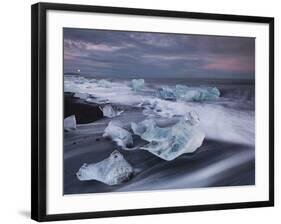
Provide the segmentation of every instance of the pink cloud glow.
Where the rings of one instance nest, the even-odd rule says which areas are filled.
[[[255,66],[254,61],[250,58],[244,57],[240,57],[238,58],[223,58],[219,60],[213,60],[205,65],[204,68],[212,70],[229,72],[230,71],[234,72],[247,73],[251,73],[255,71]]]

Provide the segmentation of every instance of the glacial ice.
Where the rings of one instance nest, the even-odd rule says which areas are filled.
[[[104,132],[103,137],[105,138],[109,138],[113,141],[116,142],[117,145],[124,149],[128,148],[126,147],[128,146],[132,146],[133,144],[133,140],[132,135],[130,132],[123,128],[121,122],[116,121],[112,120],[105,129]]]
[[[72,115],[64,119],[64,130],[70,132],[68,131],[72,131],[76,129],[76,119],[75,115]]]
[[[107,104],[108,105],[102,106],[99,107],[103,113],[104,118],[105,117],[112,118],[118,116],[124,112],[125,111],[119,111],[114,109],[111,105]]]
[[[132,79],[131,84],[132,90],[137,91],[139,91],[143,89],[144,87],[145,82],[144,79]]]
[[[170,161],[185,153],[190,153],[194,152],[197,148],[201,146],[205,136],[204,132],[200,128],[198,124],[199,122],[199,118],[196,112],[189,112],[186,118],[182,118],[179,122],[169,127],[158,127],[156,123],[153,119],[147,119],[138,124],[132,122],[131,125],[134,134],[138,135],[144,140],[148,141],[149,143],[140,148],[146,150],[155,155],[165,160]]]
[[[176,85],[175,88],[164,87],[160,88],[157,92],[157,96],[162,99],[174,101],[178,100],[189,101],[197,101],[214,100],[219,98],[220,96],[220,92],[216,87],[210,88],[212,87],[190,87],[183,85]]]
[[[109,157],[97,163],[88,164],[84,163],[76,174],[77,178],[81,181],[92,180],[96,180],[104,183],[108,185],[117,185],[127,181],[132,177],[134,171],[132,166],[126,161],[124,157],[119,151],[116,150],[111,153]]]
[[[78,92],[74,94],[75,99],[76,98],[79,98],[85,100],[89,97],[89,94],[87,93],[80,93]]]
[[[102,79],[98,81],[97,84],[99,87],[110,88],[112,84],[111,83],[110,81],[103,79]]]
[[[186,101],[197,101],[214,100],[219,98],[220,96],[220,92],[216,87],[210,88],[212,87],[190,87],[183,85],[176,85],[175,92],[177,98]]]
[[[162,99],[174,101],[176,101],[177,98],[174,92],[174,90],[168,87],[161,87],[157,92],[157,96]]]

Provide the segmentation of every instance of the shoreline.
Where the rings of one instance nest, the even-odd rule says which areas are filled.
[[[74,93],[70,92],[64,92],[64,118],[69,117],[67,116],[75,115],[77,123],[78,124],[84,124],[93,122],[103,118],[103,114],[101,110],[99,109],[99,105],[95,103],[88,103],[81,99],[74,97]]]
[[[252,185],[255,185],[255,146],[244,144],[239,140],[242,143],[236,143],[226,140],[230,138],[222,140],[220,135],[218,140],[212,140],[211,136],[205,138],[202,146],[197,149],[194,153],[186,153],[171,161],[165,161],[145,150],[121,150],[114,142],[102,137],[105,129],[110,121],[117,120],[123,124],[125,129],[129,130],[131,122],[139,122],[144,120],[148,116],[142,113],[143,109],[138,107],[111,103],[112,107],[124,110],[121,115],[111,118],[104,117],[100,107],[110,103],[104,103],[87,102],[83,99],[74,98],[74,93],[66,92],[64,94],[66,107],[65,111],[65,116],[75,114],[77,118],[77,130],[69,132],[64,132],[64,194],[102,193],[111,192],[126,192],[177,189],[191,188]],[[139,172],[127,182],[114,186],[110,186],[95,180],[87,181],[79,181],[75,174],[84,163],[90,164],[99,162],[106,158],[116,149],[124,156],[124,158]],[[223,100],[214,104],[216,111],[224,113],[224,108],[237,108],[236,101],[223,105]],[[198,103],[194,103],[196,109],[201,109],[205,106],[210,109],[214,109],[211,103],[208,102],[204,104]],[[141,146],[146,143],[142,142],[138,136],[133,135],[134,146]],[[239,114],[235,114],[226,120],[227,124],[232,125],[230,118],[234,119],[238,116],[243,109],[241,105],[238,109]],[[168,119],[160,118],[159,123],[167,125]],[[238,89],[239,94],[231,92],[231,99],[233,94],[241,97],[241,91]],[[207,116],[204,112],[203,120],[209,121]],[[205,177],[200,179],[193,178],[195,174],[199,177]],[[213,122],[216,128],[222,127]],[[238,131],[240,126],[236,126]],[[238,107],[240,102],[238,99]]]

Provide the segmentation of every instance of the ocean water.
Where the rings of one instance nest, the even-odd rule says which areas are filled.
[[[107,82],[100,82],[100,78],[95,79],[89,77],[65,75],[64,84],[64,92],[78,93],[84,103],[105,105],[105,103],[124,110],[121,115],[113,118],[103,118],[88,124],[78,124],[76,131],[64,133],[64,194],[128,191],[164,190],[203,187],[229,187],[255,184],[255,84],[248,80],[214,80],[182,79],[145,79],[145,87],[140,91],[133,91],[130,85],[131,79],[107,79]],[[195,111],[200,117],[200,127],[206,135],[202,145],[194,153],[184,154],[171,161],[165,161],[144,150],[129,151],[118,148],[114,142],[102,138],[103,131],[111,120],[118,120],[129,130],[130,122],[139,122],[149,117],[156,120],[159,124],[172,121],[186,115],[189,111]],[[108,157],[117,148],[124,157],[138,172],[127,182],[112,187],[94,180],[88,181],[79,181],[75,174],[84,163],[96,163]],[[172,88],[177,84],[203,88],[216,87],[220,90],[221,95],[218,99],[197,102],[180,100],[170,101],[158,98],[156,90],[164,86]],[[134,147],[146,144],[137,136],[133,136]]]

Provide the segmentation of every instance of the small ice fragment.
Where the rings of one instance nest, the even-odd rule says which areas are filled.
[[[89,97],[89,94],[87,93],[75,93],[74,96],[75,98],[79,98],[85,100]]]
[[[132,90],[135,91],[139,91],[143,89],[144,87],[145,82],[144,79],[132,79],[131,84]]]
[[[100,106],[101,111],[103,112],[103,116],[110,118],[112,118],[120,115],[125,111],[119,111],[114,109],[111,105],[108,104],[104,106]]]
[[[158,97],[162,99],[174,101],[176,101],[176,99],[177,99],[175,94],[173,90],[171,88],[167,87],[162,87],[158,90],[157,95]]]
[[[104,79],[102,79],[98,81],[97,84],[99,87],[110,88],[111,86],[111,82],[108,81]]]
[[[109,138],[113,141],[117,143],[116,144],[124,149],[133,145],[133,141],[132,136],[130,132],[123,128],[121,122],[115,121],[111,121],[105,129],[104,132],[103,137],[108,138]]]
[[[155,121],[151,119],[147,119],[138,124],[131,123],[131,127],[134,133],[135,134],[140,136],[144,140],[148,141],[149,143],[140,148],[146,150],[155,155],[163,159],[168,161],[172,160],[185,153],[191,153],[201,146],[205,136],[204,132],[200,128],[198,124],[199,118],[196,112],[190,112],[187,116],[187,118],[182,119],[177,123],[172,126],[166,127],[158,127]]]
[[[109,157],[97,163],[88,164],[84,163],[76,174],[77,177],[80,181],[95,180],[102,182],[108,185],[117,185],[127,181],[131,178],[134,172],[133,167],[126,161],[124,157],[119,151],[116,150],[111,153]]]
[[[76,120],[75,115],[72,115],[64,119],[64,130],[67,131],[72,131],[76,129]]]

